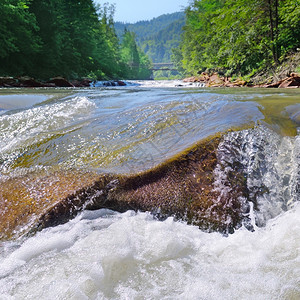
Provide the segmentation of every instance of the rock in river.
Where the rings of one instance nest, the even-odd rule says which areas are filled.
[[[66,222],[84,209],[92,209],[107,208],[122,212],[129,210],[150,211],[160,219],[172,216],[176,218],[198,226],[202,229],[213,231],[230,232],[241,225],[247,214],[244,201],[247,197],[247,186],[243,174],[237,169],[229,174],[226,185],[231,186],[231,193],[227,195],[221,193],[214,185],[215,179],[214,173],[217,163],[217,148],[223,136],[215,136],[203,141],[150,170],[132,175],[121,175],[107,174],[99,175],[91,173],[69,172],[49,172],[34,173],[4,180],[0,194],[1,230],[1,238],[8,238],[21,233],[56,225]]]

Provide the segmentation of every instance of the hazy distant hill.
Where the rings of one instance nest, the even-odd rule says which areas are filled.
[[[172,53],[171,49],[179,46],[180,36],[182,32],[182,28],[185,23],[185,16],[183,12],[176,12],[178,13],[166,14],[160,16],[149,21],[140,21],[134,24],[130,23],[115,22],[115,28],[118,36],[121,37],[125,29],[136,33],[136,37],[137,43],[144,51],[150,58],[154,62],[170,62],[170,57]]]

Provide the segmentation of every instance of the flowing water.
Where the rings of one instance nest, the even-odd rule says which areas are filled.
[[[222,132],[226,132],[218,148],[218,163],[214,172],[214,189],[224,195],[231,192],[226,181],[233,169],[238,168],[246,175],[249,194],[251,231],[243,227],[228,236],[204,232],[195,227],[169,218],[164,221],[157,221],[151,214],[129,211],[123,214],[108,210],[84,211],[74,219],[63,225],[45,229],[30,237],[24,236],[14,240],[0,241],[0,299],[300,299],[300,93],[296,90],[208,89],[196,87],[173,87],[176,83],[163,84],[145,82],[130,86],[114,88],[64,89],[0,90],[0,180],[4,181],[27,172],[54,169],[70,169],[90,170],[100,173],[133,173],[151,168],[207,137]]]

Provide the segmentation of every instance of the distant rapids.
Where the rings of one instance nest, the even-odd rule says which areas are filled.
[[[95,87],[78,89],[0,89],[0,299],[300,299],[300,94],[297,90],[245,89],[211,89],[194,86],[183,86],[180,81],[135,81],[124,87],[104,87],[99,84]],[[172,203],[175,196],[194,195],[197,187],[208,200],[206,210],[195,206],[209,221],[225,210],[236,209],[239,213],[238,226],[228,233],[205,230],[188,213],[161,217],[163,206],[154,210],[120,209],[118,213],[109,206],[91,211],[76,198],[72,207],[79,210],[62,224],[37,231],[31,231],[42,214],[45,220],[50,207],[52,219],[62,211],[54,208],[59,204],[57,199],[66,199],[74,191],[84,191],[86,186],[100,187],[93,182],[103,175],[113,178],[97,191],[89,188],[86,201],[89,205],[97,197],[107,204],[113,197],[141,197],[150,206],[159,189],[166,191],[164,195],[174,212],[182,203]],[[128,183],[135,176],[141,182],[136,191]],[[168,165],[179,172],[176,176],[168,173]],[[233,222],[229,213],[221,222]],[[211,149],[215,149],[212,159],[208,161]],[[135,202],[130,198],[129,208]],[[117,184],[123,185],[118,192]]]

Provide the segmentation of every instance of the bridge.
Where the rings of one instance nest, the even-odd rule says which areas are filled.
[[[174,65],[173,63],[153,63],[152,66],[151,70],[154,71],[158,71],[162,70],[167,71],[177,71],[177,70]]]

